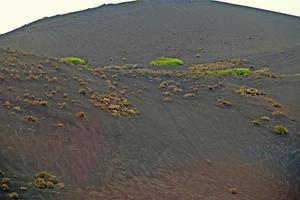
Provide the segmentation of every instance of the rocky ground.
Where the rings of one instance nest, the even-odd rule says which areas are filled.
[[[293,200],[299,199],[299,155],[300,109],[298,101],[300,96],[299,40],[298,18],[209,2],[144,1],[135,3],[106,6],[82,12],[42,20],[0,37],[0,120],[0,157],[1,199],[111,199],[198,199]],[[185,64],[176,66],[153,66],[149,64],[152,59],[161,56],[169,56],[181,58]],[[66,56],[77,56],[86,60],[86,64],[73,64],[62,60]],[[171,18],[179,23],[171,23]]]

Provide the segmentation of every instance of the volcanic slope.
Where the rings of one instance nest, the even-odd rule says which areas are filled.
[[[293,113],[293,106],[282,102],[272,96],[272,92],[262,88],[276,88],[276,85],[292,86],[299,83],[299,75],[278,74],[270,69],[253,66],[249,60],[236,58],[192,65],[186,69],[182,67],[171,68],[143,67],[137,64],[114,65],[99,67],[91,65],[75,65],[67,63],[59,58],[40,57],[28,52],[1,49],[0,54],[0,70],[1,132],[0,136],[1,152],[1,178],[9,177],[9,191],[2,190],[0,194],[3,199],[9,198],[16,191],[22,199],[113,199],[190,199],[201,197],[213,199],[231,199],[235,196],[239,199],[295,199],[299,198],[298,179],[299,155],[297,149],[299,145],[299,116]],[[42,170],[57,175],[58,182],[46,184],[45,189],[37,189],[34,183],[34,175]],[[219,74],[225,70],[233,70],[242,67],[252,70],[249,75]],[[21,186],[26,187],[29,191],[20,191]]]

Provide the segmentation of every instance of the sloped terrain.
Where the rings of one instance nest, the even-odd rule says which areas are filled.
[[[296,197],[298,193],[295,176],[290,177],[291,173],[299,173],[293,159],[297,160],[298,130],[298,115],[293,115],[293,108],[278,102],[265,92],[259,93],[243,93],[243,88],[265,85],[299,83],[299,78],[295,76],[276,79],[259,74],[255,70],[251,76],[194,76],[183,69],[169,69],[167,75],[165,69],[150,68],[128,65],[100,67],[69,65],[54,58],[43,58],[25,52],[1,50],[1,150],[3,176],[11,177],[11,187],[13,191],[23,184],[31,190],[21,195],[26,199],[51,197],[61,199],[105,198],[136,199],[192,199],[197,196],[209,197],[213,199],[231,199],[232,195],[225,189],[232,184],[239,189],[239,199],[283,199]],[[35,173],[45,170],[54,173],[65,186],[49,190],[34,189],[31,185]],[[276,135],[272,127],[277,124],[282,124],[290,129],[288,135]],[[211,66],[226,65],[230,60],[199,65]],[[260,119],[260,125],[252,123],[254,119]],[[268,121],[259,118],[264,116],[269,116]],[[288,157],[294,157],[291,162]]]
[[[299,41],[298,18],[204,1],[187,2],[177,1],[146,1],[141,2],[101,7],[87,11],[42,20],[0,37],[0,93],[0,173],[1,183],[0,198],[40,199],[78,200],[87,199],[183,199],[296,200],[300,198],[299,186],[300,110],[299,102],[300,94]],[[183,59],[184,64],[179,66],[152,66],[148,64],[152,59],[161,56],[175,56]],[[66,56],[78,56],[87,60],[87,65],[72,64],[60,59]]]
[[[141,63],[146,64],[151,59],[161,56],[174,56],[181,57],[189,64],[201,61],[210,61],[218,58],[242,56],[273,51],[278,51],[300,45],[299,28],[299,18],[219,3],[204,0],[194,1],[159,0],[151,1],[145,1],[103,6],[98,8],[41,20],[0,37],[0,46],[29,51],[48,56],[57,56],[62,57],[71,55],[83,57],[93,64],[103,65],[110,64],[125,64],[122,58],[126,58],[126,63]],[[200,53],[200,58],[195,57]]]

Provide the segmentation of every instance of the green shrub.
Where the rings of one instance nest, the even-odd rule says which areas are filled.
[[[78,65],[76,64],[85,65],[86,63],[86,61],[80,58],[76,57],[64,57],[66,58],[62,58],[62,61],[73,64]]]
[[[274,132],[278,134],[287,134],[289,132],[288,128],[280,124],[276,125],[273,127]]]
[[[150,62],[150,65],[157,66],[176,66],[185,64],[183,62],[183,61],[177,58],[164,57],[160,57],[155,59]]]
[[[252,122],[256,125],[261,125],[261,121],[258,119],[254,119]]]

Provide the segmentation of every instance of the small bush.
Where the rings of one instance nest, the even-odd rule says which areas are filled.
[[[222,99],[218,99],[217,101],[217,105],[222,106],[232,106],[233,105],[232,102],[231,102],[228,100]]]
[[[160,57],[155,59],[150,62],[150,65],[157,66],[176,66],[185,64],[183,62],[183,61],[177,58],[164,57]]]
[[[33,186],[37,188],[43,189],[48,188],[53,188],[58,182],[56,176],[53,175],[48,172],[44,171],[40,171],[42,172],[37,173],[34,178],[33,182]]]
[[[86,63],[86,61],[80,58],[76,57],[66,57],[61,59],[63,60],[62,61],[73,64],[78,65],[78,64],[83,65],[87,64]]]
[[[265,121],[270,121],[271,120],[270,117],[266,116],[262,116],[261,119]]]
[[[256,125],[261,125],[261,121],[258,119],[254,119],[252,122]]]
[[[85,112],[81,111],[76,113],[76,117],[80,119],[87,119],[87,116]]]
[[[274,132],[277,134],[287,134],[289,132],[288,128],[283,125],[279,124],[277,126],[276,124],[273,128]]]
[[[237,194],[238,192],[237,188],[233,187],[234,186],[229,186],[227,189],[228,192],[232,194]]]

